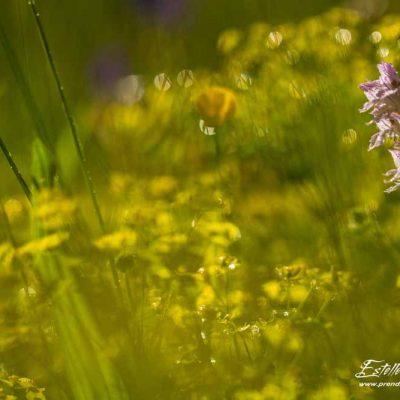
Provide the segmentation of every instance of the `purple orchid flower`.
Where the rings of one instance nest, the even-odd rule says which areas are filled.
[[[383,145],[386,139],[392,139],[395,147],[389,150],[395,163],[395,168],[389,171],[384,175],[391,178],[385,182],[395,184],[384,192],[390,192],[397,190],[400,186],[400,78],[392,64],[383,62],[378,65],[378,69],[380,73],[379,79],[361,84],[360,87],[364,92],[368,100],[360,110],[360,112],[368,112],[374,117],[368,124],[376,124],[378,128],[378,132],[371,136],[369,147],[369,151]]]
[[[374,123],[379,127],[379,132],[373,135],[370,142],[369,151],[383,144],[386,138],[392,138],[397,139],[400,135],[400,79],[396,71],[392,65],[383,61],[378,67],[380,74],[379,79],[361,84],[360,87],[364,92],[368,100],[364,105],[360,112],[368,112],[369,110],[374,119],[369,123]]]

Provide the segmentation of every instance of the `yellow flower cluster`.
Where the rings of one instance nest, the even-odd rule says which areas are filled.
[[[127,248],[131,248],[135,246],[137,239],[137,234],[130,229],[123,229],[103,236],[95,240],[94,243],[95,247],[100,250],[107,250],[111,251],[116,250],[122,250]]]

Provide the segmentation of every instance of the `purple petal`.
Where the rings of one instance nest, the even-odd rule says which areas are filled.
[[[384,143],[385,136],[385,132],[378,132],[372,136],[370,140],[369,145],[368,151],[370,151],[380,146]]]
[[[400,183],[396,183],[396,184],[392,186],[384,191],[386,193],[391,193],[395,191],[400,187]]]
[[[396,149],[390,149],[388,150],[392,156],[396,169],[397,167],[398,174],[400,174],[400,150]]]
[[[383,119],[378,121],[377,120],[376,124],[378,127],[380,131],[390,130],[392,126],[390,120],[387,119]]]
[[[400,114],[396,112],[392,112],[390,116],[391,120],[398,122],[400,122]]]
[[[369,111],[374,105],[375,103],[375,101],[368,101],[368,103],[367,101],[361,109],[358,110],[361,112],[361,113]]]
[[[395,175],[397,171],[397,169],[392,169],[388,171],[383,174],[383,176],[387,177]],[[389,181],[388,181],[386,182],[391,182]]]
[[[359,88],[365,92],[367,92],[380,89],[381,87],[381,83],[379,80],[375,80],[373,81],[368,81],[364,83],[359,85]]]
[[[383,63],[378,64],[378,69],[381,75],[380,79],[387,87],[391,88],[396,87],[400,84],[400,80],[398,75],[393,65],[389,63],[385,62],[381,62]]]

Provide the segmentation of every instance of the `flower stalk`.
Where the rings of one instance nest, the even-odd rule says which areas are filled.
[[[42,41],[47,59],[49,63],[52,74],[55,81],[67,120],[81,166],[86,184],[90,193],[91,199],[100,228],[103,233],[105,233],[105,226],[104,222],[98,201],[96,192],[83,147],[83,146],[78,135],[76,124],[74,119],[68,102],[65,93],[57,67],[42,23],[40,18],[40,14],[36,4],[35,0],[29,0],[28,4],[32,12],[40,37]]]

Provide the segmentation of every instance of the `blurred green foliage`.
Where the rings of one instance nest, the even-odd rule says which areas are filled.
[[[392,162],[384,150],[366,152],[372,128],[365,125],[367,117],[358,113],[364,98],[357,84],[377,76],[376,63],[383,59],[399,66],[400,16],[373,10],[367,16],[356,1],[352,9],[332,8],[334,2],[219,1],[196,2],[166,15],[159,2],[135,7],[122,1],[38,3],[42,20],[88,157],[107,231],[99,232],[58,94],[30,12],[24,1],[5,4],[1,18],[0,98],[2,111],[0,132],[33,192],[32,206],[24,197],[4,159],[0,164],[2,175],[0,219],[0,399],[210,399],[264,400],[271,399],[398,399],[398,388],[361,388],[354,376],[363,361],[372,358],[392,363],[399,362],[399,237],[400,199],[398,193],[385,195],[381,174]]]

